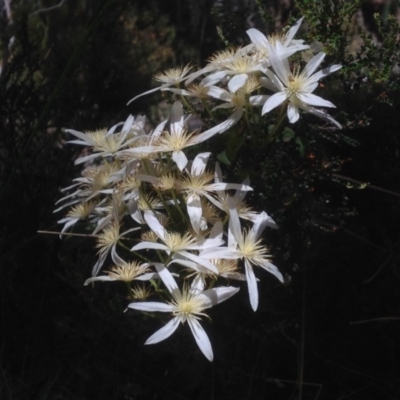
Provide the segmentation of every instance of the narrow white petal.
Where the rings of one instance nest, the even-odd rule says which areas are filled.
[[[184,152],[180,150],[178,151],[174,151],[172,154],[172,158],[177,165],[180,171],[184,171],[183,170],[186,166],[188,161],[186,156]]]
[[[216,72],[211,74],[206,77],[200,82],[200,86],[204,86],[208,87],[216,84],[220,82],[226,75],[226,71],[218,71]]]
[[[209,237],[210,239],[215,238],[223,240],[223,224],[221,220],[217,220],[210,232]]]
[[[205,308],[209,308],[218,304],[228,299],[238,292],[240,288],[232,287],[219,287],[215,288],[206,290],[199,295],[203,300],[206,305]]]
[[[287,113],[288,119],[290,123],[293,123],[297,122],[300,116],[298,107],[295,106],[291,103],[288,104]]]
[[[188,197],[186,201],[188,215],[189,215],[190,220],[192,227],[197,234],[201,233],[200,232],[200,228],[202,215],[202,209],[200,197],[197,194],[193,194]]]
[[[149,337],[145,343],[146,345],[150,344],[154,344],[164,340],[166,339],[174,333],[178,327],[181,320],[177,317],[175,317],[159,330]]]
[[[304,18],[305,17],[301,17],[288,31],[285,38],[284,43],[285,46],[287,47],[290,43],[297,32]]]
[[[282,59],[280,54],[284,49],[280,42],[276,42],[275,46],[268,45],[268,53],[270,62],[273,68],[275,73],[284,84],[288,87],[288,78],[291,74],[289,64],[287,59]]]
[[[250,96],[249,101],[249,103],[253,105],[254,106],[262,106],[265,102],[270,96],[268,95],[257,95],[253,96]]]
[[[267,263],[260,264],[258,265],[275,276],[283,283],[284,281],[282,274],[279,271],[277,267],[273,264],[269,262],[265,262]]]
[[[100,253],[99,257],[92,270],[92,277],[96,276],[103,265],[108,254],[108,252],[102,252],[104,253]]]
[[[262,115],[263,115],[269,112],[284,102],[288,97],[287,93],[283,92],[278,92],[269,97],[265,103],[262,109]]]
[[[184,126],[184,113],[182,104],[178,101],[176,101],[172,106],[171,110],[170,123],[170,131],[173,136],[177,135],[177,136],[181,134]]]
[[[263,34],[258,30],[254,28],[252,28],[246,31],[246,32],[250,39],[252,43],[256,44],[260,49],[262,49],[266,50],[268,42],[268,41],[265,35]]]
[[[229,222],[228,239],[228,243],[229,247],[236,247],[237,243],[241,240],[242,236],[242,233],[241,226],[238,214],[236,208],[230,208],[229,211]]]
[[[135,251],[147,249],[151,249],[160,250],[169,251],[169,248],[165,245],[158,243],[144,241],[139,243],[130,249],[132,250],[130,251]]]
[[[157,87],[157,88],[152,89],[145,92],[141,94],[136,96],[130,100],[127,104],[128,105],[132,102],[136,100],[138,98],[143,96],[157,91],[161,89],[161,87]]]
[[[228,119],[208,130],[203,132],[196,137],[195,139],[195,143],[197,144],[203,142],[207,140],[216,134],[225,132],[227,130],[234,125],[239,121],[243,114],[243,110],[242,108],[238,108]]]
[[[129,308],[141,311],[154,312],[173,312],[176,310],[174,306],[169,304],[162,303],[156,302],[135,302],[129,304],[128,307]]]
[[[253,236],[255,240],[258,240],[262,233],[265,229],[268,223],[269,218],[268,214],[264,211],[263,212],[259,214],[251,230]]]
[[[154,265],[156,269],[159,276],[170,293],[174,293],[172,291],[179,290],[178,286],[175,280],[172,275],[164,264],[158,263],[154,263],[151,265]]]
[[[313,80],[313,81],[317,81],[334,72],[342,68],[342,65],[332,65],[317,72],[309,78]]]
[[[325,53],[319,52],[321,53],[316,54],[307,64],[304,69],[303,73],[304,73],[306,77],[310,77],[319,66],[325,57]]]
[[[165,239],[166,233],[165,228],[163,227],[154,213],[145,213],[144,217],[151,230],[153,230],[161,239]]]
[[[321,110],[316,109],[312,107],[301,107],[306,111],[330,122],[337,126],[339,129],[343,129],[342,128],[341,124],[332,117],[327,113]]]
[[[305,104],[313,106],[328,107],[336,108],[336,106],[332,103],[331,102],[311,93],[300,93],[302,94],[298,94],[298,98]]]
[[[232,94],[225,90],[216,86],[210,86],[207,93],[209,96],[225,101],[230,101],[232,98]]]
[[[248,284],[249,297],[251,305],[254,311],[256,311],[258,307],[258,290],[256,278],[252,267],[250,263],[246,260],[245,261],[245,268],[247,284]]]
[[[97,281],[116,281],[116,279],[109,276],[97,276],[99,277],[94,277],[90,278],[85,281],[84,286],[86,286],[91,283]]]
[[[72,129],[66,129],[66,132],[71,134],[77,137],[83,141],[87,144],[94,145],[93,139],[92,139],[86,134],[82,132],[77,131]],[[72,144],[72,141],[71,142]]]
[[[213,353],[211,344],[209,339],[206,333],[200,324],[197,320],[193,318],[189,318],[187,321],[195,339],[200,349],[209,361],[213,361]]]
[[[191,174],[199,176],[200,175],[204,173],[209,158],[211,154],[211,152],[205,152],[197,155],[193,161],[191,168]]]
[[[228,83],[228,87],[230,92],[232,93],[236,93],[239,89],[243,87],[248,79],[248,75],[246,74],[240,74],[231,78]]]
[[[218,270],[215,265],[210,262],[206,259],[202,258],[199,256],[193,254],[186,251],[183,251],[179,252],[179,253],[190,260],[191,260],[201,265],[209,270],[214,273],[218,274]],[[179,260],[176,260],[177,263],[179,263]]]

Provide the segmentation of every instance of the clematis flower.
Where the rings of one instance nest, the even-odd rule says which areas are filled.
[[[184,286],[182,291],[181,291],[167,268],[158,269],[160,277],[163,281],[172,296],[172,300],[168,304],[157,302],[135,302],[128,305],[129,308],[142,311],[151,312],[165,312],[173,314],[173,318],[163,327],[148,338],[145,344],[154,344],[166,339],[174,333],[180,324],[187,322],[200,349],[209,361],[213,361],[213,353],[210,341],[206,333],[198,321],[203,316],[207,316],[203,311],[226,300],[239,291],[239,288],[231,287],[221,287],[205,290],[200,290],[195,280],[191,287]]]
[[[286,59],[298,51],[308,49],[309,46],[303,44],[304,40],[295,40],[293,39],[299,28],[304,18],[302,17],[285,33],[280,33],[267,37],[258,30],[254,28],[252,28],[246,31],[257,52],[258,52],[262,60],[262,63],[269,67],[269,46],[273,46],[279,43],[280,45],[278,48],[280,59]]]
[[[187,211],[193,228],[196,233],[199,234],[203,215],[201,199],[203,196],[213,203],[217,201],[210,195],[216,192],[235,189],[235,190],[248,191],[253,190],[250,186],[241,184],[227,183],[221,182],[210,183],[214,176],[212,172],[207,172],[206,167],[209,157],[212,154],[208,152],[206,153],[201,153],[196,156],[192,163],[190,173],[187,169],[187,176],[181,179],[177,182],[178,190],[184,192],[186,196]]]
[[[156,233],[158,237],[163,243],[158,243],[147,241],[143,241],[133,247],[130,251],[136,251],[146,249],[162,250],[168,254],[178,254],[201,265],[214,273],[218,273],[218,271],[214,264],[189,251],[205,250],[206,249],[211,250],[217,248],[225,242],[221,239],[217,238],[213,239],[198,240],[194,238],[188,233],[182,235],[178,233],[166,231],[157,218],[153,213],[145,213],[144,218],[150,229]],[[179,263],[179,259],[175,262]]]
[[[281,45],[278,43],[273,47],[268,45],[270,62],[275,73],[271,71],[267,70],[267,78],[260,78],[261,84],[276,93],[268,98],[264,104],[262,110],[262,116],[276,107],[287,102],[287,115],[290,123],[295,123],[299,118],[299,108],[305,111],[327,120],[341,128],[340,124],[325,112],[314,108],[313,106],[326,107],[336,107],[331,102],[311,93],[318,87],[319,80],[332,73],[340,69],[342,65],[333,65],[316,72],[315,71],[324,59],[325,54],[321,52],[314,56],[307,64],[301,73],[298,69],[291,70],[287,59],[281,59],[279,53]]]
[[[270,262],[270,256],[267,249],[262,243],[260,237],[263,231],[269,222],[270,218],[264,211],[256,219],[252,228],[246,232],[242,231],[238,214],[236,208],[230,208],[230,215],[228,237],[228,247],[222,247],[210,254],[206,249],[200,253],[200,257],[212,259],[216,258],[227,259],[242,259],[244,263],[250,301],[253,310],[256,311],[258,306],[258,295],[257,280],[253,268],[255,266],[261,267],[272,274],[283,283],[283,277],[275,265]]]

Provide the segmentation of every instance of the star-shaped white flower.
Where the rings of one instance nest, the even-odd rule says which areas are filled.
[[[210,341],[206,333],[198,321],[202,316],[207,316],[203,311],[226,300],[238,292],[239,288],[231,287],[221,287],[205,290],[201,290],[195,280],[189,289],[186,285],[181,291],[169,271],[159,263],[156,267],[161,278],[172,296],[172,300],[168,303],[150,302],[136,302],[128,305],[129,308],[148,312],[167,312],[173,314],[173,318],[163,327],[148,338],[145,344],[154,344],[166,339],[174,333],[180,324],[187,322],[200,349],[209,361],[213,361],[213,353]]]
[[[270,62],[275,73],[269,70],[267,72],[267,78],[260,79],[262,85],[276,93],[268,98],[264,104],[262,110],[262,116],[276,107],[287,102],[287,115],[290,123],[295,123],[299,118],[299,108],[331,122],[340,128],[340,124],[325,112],[314,108],[313,106],[336,108],[334,104],[312,93],[318,86],[319,80],[332,73],[340,69],[342,65],[334,65],[315,72],[325,57],[324,53],[320,52],[312,58],[301,72],[297,69],[291,70],[287,59],[282,59],[279,55],[279,49],[282,45],[277,42],[276,46],[268,46]]]

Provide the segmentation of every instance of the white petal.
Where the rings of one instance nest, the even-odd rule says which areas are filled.
[[[279,52],[285,50],[282,45],[278,42],[276,42],[275,46],[268,45],[268,53],[270,62],[273,68],[275,73],[284,84],[288,87],[288,78],[291,74],[289,64],[287,59],[281,59]]]
[[[180,322],[179,318],[175,317],[170,321],[162,328],[149,337],[145,343],[146,345],[150,344],[154,344],[164,340],[166,339],[174,333],[178,327]]]
[[[200,86],[204,86],[208,87],[216,84],[220,82],[226,75],[226,71],[218,71],[216,72],[211,74],[206,77],[200,82]]]
[[[195,339],[200,349],[209,361],[213,361],[213,353],[211,344],[209,339],[206,333],[200,324],[197,320],[193,318],[189,318],[187,321]]]
[[[250,39],[252,43],[256,44],[260,49],[262,49],[266,50],[268,42],[268,41],[265,35],[263,34],[258,30],[254,28],[252,28],[246,31],[246,32]]]
[[[327,113],[323,111],[316,109],[312,107],[301,107],[308,112],[317,116],[323,119],[327,120],[335,125],[340,129],[342,129],[342,127],[340,123],[338,122],[332,117]]]
[[[331,107],[336,108],[336,106],[332,103],[331,102],[311,93],[300,93],[302,94],[298,94],[298,98],[304,103],[308,105],[314,106],[327,107]]]
[[[181,103],[182,102],[176,101],[172,106],[171,110],[170,125],[170,129],[171,135],[177,136],[181,134],[184,126],[184,116],[183,107]]]
[[[275,276],[283,283],[284,281],[282,274],[279,271],[277,267],[273,264],[269,262],[265,262],[267,263],[260,264],[258,265]]]
[[[225,90],[216,86],[210,86],[207,93],[209,96],[225,101],[230,101],[232,98],[232,94]]]
[[[184,152],[180,150],[178,151],[174,151],[172,154],[172,159],[174,160],[178,167],[181,172],[186,166],[188,161],[186,156]]]
[[[147,249],[153,249],[158,250],[169,251],[169,249],[166,245],[159,243],[143,241],[131,248],[131,251],[135,251]]]
[[[287,100],[288,96],[285,92],[278,92],[269,97],[265,103],[262,109],[262,115],[266,114],[267,113],[281,104],[286,100]]]
[[[299,118],[300,117],[298,107],[295,106],[291,103],[288,104],[287,113],[288,119],[290,123],[296,123]]]
[[[157,91],[160,90],[160,87],[159,87],[152,89],[141,94],[136,96],[130,100],[127,104],[128,105],[132,102],[136,100],[138,98],[143,96]]]
[[[253,236],[255,240],[258,240],[262,233],[265,229],[267,225],[270,218],[267,213],[263,211],[263,212],[259,214],[251,230]]]
[[[199,134],[195,139],[195,143],[197,144],[207,140],[216,134],[225,132],[227,130],[239,121],[243,114],[243,109],[239,108],[226,120],[210,129]]]
[[[201,265],[209,270],[214,273],[218,274],[218,270],[215,265],[208,261],[209,260],[204,259],[199,256],[193,254],[186,251],[183,251],[179,252],[179,253],[190,260],[191,260]],[[177,263],[179,263],[179,260],[176,260]]]
[[[254,311],[256,311],[258,307],[258,290],[257,283],[253,269],[250,263],[246,260],[245,261],[245,266],[246,278],[248,286],[249,296],[251,305]]]
[[[342,68],[342,65],[332,65],[317,72],[309,78],[315,81],[317,81],[330,74]]]
[[[211,152],[205,152],[197,155],[193,161],[191,168],[191,174],[199,176],[200,175],[204,172],[209,158],[211,154]]]
[[[151,230],[153,230],[161,239],[165,239],[166,233],[165,228],[163,227],[154,213],[145,213],[144,217]]]
[[[257,95],[253,96],[250,96],[249,101],[249,103],[253,105],[254,106],[262,106],[265,102],[270,96],[268,95]]]
[[[188,197],[186,201],[188,215],[189,215],[190,220],[192,227],[197,234],[199,234],[202,215],[202,209],[200,197],[196,194],[193,194]]]
[[[85,281],[84,286],[86,286],[91,283],[97,281],[116,281],[116,279],[109,276],[97,276],[99,277],[94,277],[90,278]]]
[[[237,243],[241,240],[242,236],[242,233],[241,226],[238,214],[236,208],[230,208],[229,211],[229,220],[228,239],[228,243],[229,247],[236,247]]]
[[[231,78],[228,83],[228,87],[230,92],[232,93],[236,93],[237,91],[238,90],[244,86],[248,78],[248,75],[246,74],[240,74]]]
[[[307,64],[305,67],[303,72],[307,78],[308,77],[311,76],[314,72],[319,66],[323,60],[325,56],[325,53],[319,52],[321,53],[316,54]]]
[[[304,18],[305,17],[301,17],[288,31],[285,37],[284,45],[287,47],[290,43],[297,32]]]
[[[210,240],[212,238],[223,239],[223,224],[221,220],[217,220],[211,230],[209,236]]]
[[[175,280],[172,275],[164,264],[158,263],[154,263],[151,265],[154,265],[157,271],[159,276],[170,293],[172,293],[176,290],[179,290],[178,286]]]
[[[205,308],[209,308],[218,304],[228,299],[238,292],[240,288],[232,287],[219,287],[215,288],[206,290],[199,295],[203,300],[206,305]]]
[[[177,309],[172,305],[158,302],[135,302],[129,304],[128,307],[129,308],[141,311],[154,312],[173,312]]]

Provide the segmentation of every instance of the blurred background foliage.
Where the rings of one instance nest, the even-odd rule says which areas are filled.
[[[399,305],[400,219],[399,66],[398,1],[232,0],[125,1],[121,0],[43,1],[2,0],[0,28],[0,194],[1,226],[0,278],[1,286],[0,397],[6,399],[333,399],[398,399],[400,395],[400,314]],[[212,311],[213,323],[206,326],[217,358],[212,365],[201,356],[191,336],[182,327],[173,338],[153,347],[142,344],[159,322],[125,313],[126,300],[118,283],[83,287],[94,261],[92,239],[37,235],[37,229],[57,230],[58,215],[51,214],[61,188],[67,186],[78,171],[73,164],[77,150],[65,144],[64,128],[93,129],[123,121],[129,113],[150,112],[155,116],[154,105],[162,96],[145,96],[127,107],[127,100],[153,86],[152,75],[165,68],[190,62],[199,65],[225,42],[240,46],[246,39],[244,31],[252,26],[270,34],[289,25],[303,14],[306,21],[299,36],[312,44],[313,50],[327,52],[327,63],[343,63],[343,70],[323,82],[319,90],[337,106],[336,118],[344,125],[343,131],[333,131],[306,114],[267,148],[262,134],[272,127],[266,126],[236,153],[232,173],[236,181],[249,174],[256,193],[249,199],[254,208],[271,213],[281,227],[269,235],[274,262],[286,275],[286,285],[280,285],[260,273],[260,308],[253,314],[243,293]],[[213,153],[235,145],[223,137],[213,143]]]

